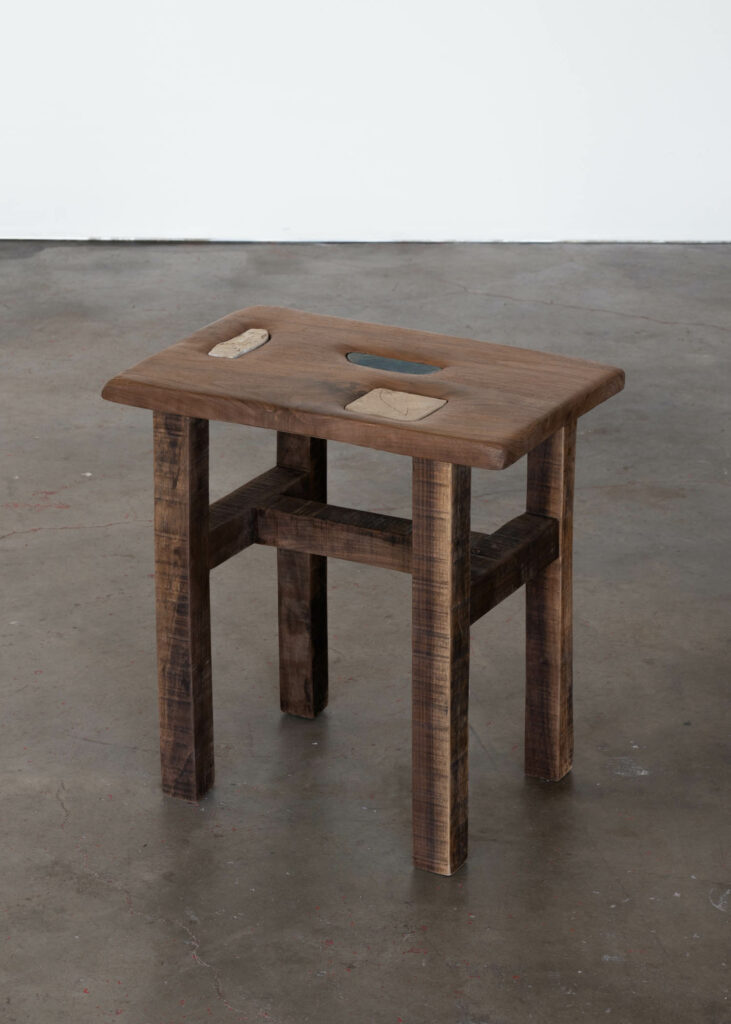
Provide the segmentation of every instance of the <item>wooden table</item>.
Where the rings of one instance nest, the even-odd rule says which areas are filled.
[[[454,873],[467,856],[469,625],[525,583],[527,600],[527,660],[525,770],[528,775],[557,781],[570,770],[572,759],[572,513],[576,419],[623,388],[622,370],[580,360],[523,349],[271,307],[252,307],[231,314],[108,381],[102,395],[109,400],[153,410],[155,457],[155,562],[162,784],[166,794],[193,800],[202,797],[214,780],[209,587],[209,571],[254,542],[278,547],[280,690],[282,711],[311,719],[326,706],[328,695],[326,557],[338,557],[413,574],[413,846],[415,866],[443,874]],[[408,455],[413,459],[413,516],[410,520],[329,505],[326,499],[326,439]],[[227,421],[277,430],[277,466],[211,505],[208,493],[208,420]],[[499,470],[528,455],[527,510],[491,535],[470,531],[470,466]],[[212,358],[215,346],[255,328],[267,331],[270,340],[236,358]]]

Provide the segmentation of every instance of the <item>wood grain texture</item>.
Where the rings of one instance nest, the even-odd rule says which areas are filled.
[[[256,541],[256,516],[258,508],[307,484],[310,475],[283,467],[274,467],[212,504],[210,508],[209,547],[209,567],[214,568]]]
[[[483,535],[472,533],[471,538],[471,580],[470,621],[473,623],[537,575],[558,556],[558,523],[549,517],[525,513],[506,524],[493,534]]]
[[[623,389],[623,371],[586,361],[519,348],[307,313],[262,305],[233,313],[110,380],[102,395],[112,401],[208,419],[230,421],[431,459],[498,470],[511,464],[566,423]],[[437,413],[417,422],[396,422],[347,412],[345,406],[377,387],[418,394],[448,402]],[[271,341],[240,359],[214,359],[207,356],[213,346],[255,326],[269,330]],[[420,377],[351,363],[346,356],[352,351],[438,366],[439,371]]]
[[[284,496],[256,508],[252,535],[257,543],[353,561],[406,573],[412,572],[412,522],[407,519]],[[471,622],[476,621],[535,575],[558,556],[558,523],[549,517],[523,513],[492,534],[470,532]]]
[[[154,414],[155,507],[154,511],[156,604],[160,735],[163,792],[190,800],[198,800],[214,782],[213,718],[212,713],[209,579],[208,570],[208,421],[163,413]]]
[[[526,668],[525,773],[532,776],[557,782],[571,769],[573,753],[572,670],[572,575],[573,511],[576,424],[573,420],[528,455],[528,512],[553,517],[558,523],[559,557],[526,585]]]
[[[325,557],[302,552],[279,549],[277,553],[278,581],[280,704],[282,711],[305,718],[313,718],[327,705],[328,695],[327,578],[327,561]],[[301,483],[292,488],[292,493],[299,497],[326,502],[326,441],[284,433],[277,435],[277,466],[304,474]]]
[[[467,467],[414,458],[413,467],[412,643],[413,831],[414,865],[446,876],[454,872],[467,856],[468,714],[470,593],[470,471]]]
[[[308,500],[286,497],[259,508],[256,519],[256,541],[284,549],[303,551],[328,557],[334,557],[403,572],[411,572],[411,521],[407,519],[336,506]]]

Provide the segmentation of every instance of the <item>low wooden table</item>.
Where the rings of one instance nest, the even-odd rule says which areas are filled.
[[[523,584],[527,585],[527,664],[525,770],[528,775],[557,781],[570,770],[572,759],[572,511],[576,419],[623,388],[623,371],[590,362],[517,348],[271,307],[252,307],[231,314],[110,380],[102,391],[105,399],[154,410],[155,562],[162,782],[166,794],[193,800],[202,797],[214,780],[209,585],[209,571],[254,542],[278,547],[280,691],[282,711],[311,719],[326,706],[328,689],[326,575],[327,557],[338,557],[413,574],[413,849],[415,866],[445,875],[456,871],[467,855],[469,626]],[[326,501],[326,439],[407,455],[413,459],[413,520],[328,505]],[[208,420],[227,421],[277,430],[277,465],[210,506],[208,488]],[[528,455],[527,510],[491,535],[470,531],[470,467],[501,470]],[[230,347],[252,348],[236,358],[213,358],[211,349],[252,329],[263,329]]]

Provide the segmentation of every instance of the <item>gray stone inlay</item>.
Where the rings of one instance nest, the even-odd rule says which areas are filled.
[[[442,367],[424,363],[404,360],[360,352],[349,352],[346,357],[350,362],[370,368],[408,374],[421,375],[438,372]]]

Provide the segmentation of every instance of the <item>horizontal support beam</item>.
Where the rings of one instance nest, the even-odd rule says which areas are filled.
[[[302,483],[303,473],[283,467],[275,467],[210,506],[209,567],[213,568],[241,550],[255,543],[327,557],[335,557],[407,573],[412,571],[412,522],[408,519],[347,508],[288,496],[289,492]],[[525,512],[491,534],[472,532],[470,536],[471,568],[470,622],[474,622],[535,576],[558,556],[558,527],[555,518]]]
[[[258,510],[256,541],[262,544],[354,561],[403,572],[411,572],[412,525],[411,520],[286,497]],[[471,622],[475,621],[536,575],[558,556],[558,529],[555,519],[524,512],[492,534],[471,533]]]
[[[479,536],[474,534],[471,546],[471,580],[470,623],[474,622],[534,577],[559,556],[558,521],[553,518],[526,512],[510,521],[494,533]],[[475,535],[480,537],[475,543]]]
[[[305,473],[283,467],[274,467],[214,503],[210,507],[209,540],[209,568],[212,569],[256,541],[256,526],[257,510],[291,491],[307,477]]]
[[[257,518],[257,541],[266,545],[354,561],[403,572],[411,572],[411,520],[335,506],[308,500],[284,497],[259,510]]]

